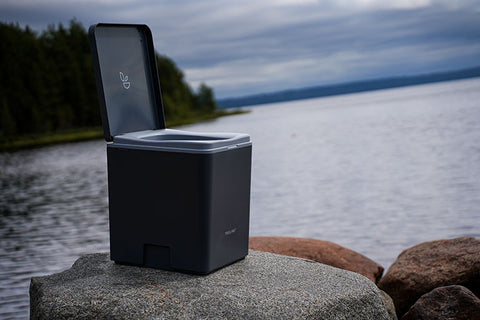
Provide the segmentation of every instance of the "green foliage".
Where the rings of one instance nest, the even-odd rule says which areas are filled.
[[[157,54],[156,61],[157,59],[158,70],[161,87],[164,110],[168,123],[175,123],[182,122],[182,119],[193,118],[198,118],[205,114],[214,113],[217,109],[217,105],[214,96],[213,90],[204,83],[201,84],[198,90],[198,94],[195,94],[185,81],[183,72],[179,70],[173,61],[169,58],[165,56]]]
[[[203,83],[201,83],[195,101],[195,108],[196,108],[201,111],[208,112],[212,112],[216,110],[217,109],[217,105],[214,98],[213,90],[209,87]]]
[[[20,137],[42,135],[100,126],[101,122],[87,31],[79,22],[73,19],[67,29],[61,23],[57,26],[51,25],[39,35],[28,27],[22,28],[17,24],[0,23],[0,69],[2,73],[0,80],[0,142],[13,141]],[[210,112],[215,112],[216,106],[212,89],[203,84],[200,87],[198,95],[192,91],[184,79],[184,75],[170,58],[156,54],[166,120],[177,123],[187,118]]]
[[[163,104],[165,113],[167,120],[177,120],[188,116],[192,108],[194,99],[194,95],[192,91],[185,81],[182,71],[178,69],[173,61],[167,57],[157,54],[156,58],[157,62],[159,78],[161,86]]]

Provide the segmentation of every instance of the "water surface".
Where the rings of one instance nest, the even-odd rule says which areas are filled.
[[[388,268],[403,249],[423,241],[462,236],[480,236],[480,78],[456,81],[269,105],[253,108],[251,114],[224,119],[220,121],[190,126],[191,130],[225,131],[232,130],[250,133],[254,144],[253,166],[251,234],[256,235],[287,235],[330,240],[362,253]]]

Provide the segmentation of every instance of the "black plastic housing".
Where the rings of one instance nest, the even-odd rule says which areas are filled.
[[[110,238],[111,259],[119,263],[201,274],[206,274],[243,258],[248,254],[252,146],[249,135],[233,133],[199,133],[165,128],[165,122],[155,55],[151,32],[146,25],[98,24],[90,27],[89,32],[104,133],[107,144]]]
[[[206,154],[163,152],[125,148],[110,144],[107,149],[108,163],[109,208],[111,251],[111,259],[119,263],[142,265],[149,267],[205,274],[243,258],[248,254],[251,162],[251,146],[234,149],[230,151]]]

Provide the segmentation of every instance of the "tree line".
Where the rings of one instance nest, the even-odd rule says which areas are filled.
[[[68,27],[50,25],[46,30],[39,34],[27,26],[23,28],[16,24],[0,23],[0,142],[13,140],[20,136],[62,132],[74,129],[96,127],[101,125],[100,113],[87,31],[79,22],[72,20]],[[158,66],[165,114],[167,121],[176,121],[194,115],[214,112],[217,108],[212,88],[202,83],[197,92],[193,91],[185,81],[183,73],[170,58],[157,53],[156,58]]]

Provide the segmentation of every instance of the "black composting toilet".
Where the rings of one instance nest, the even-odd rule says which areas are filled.
[[[244,258],[248,253],[251,170],[251,156],[252,146],[249,135],[230,133],[200,133],[166,129],[151,31],[144,25],[98,24],[90,27],[89,34],[93,57],[103,125],[107,148],[111,259],[118,263],[204,274]]]

